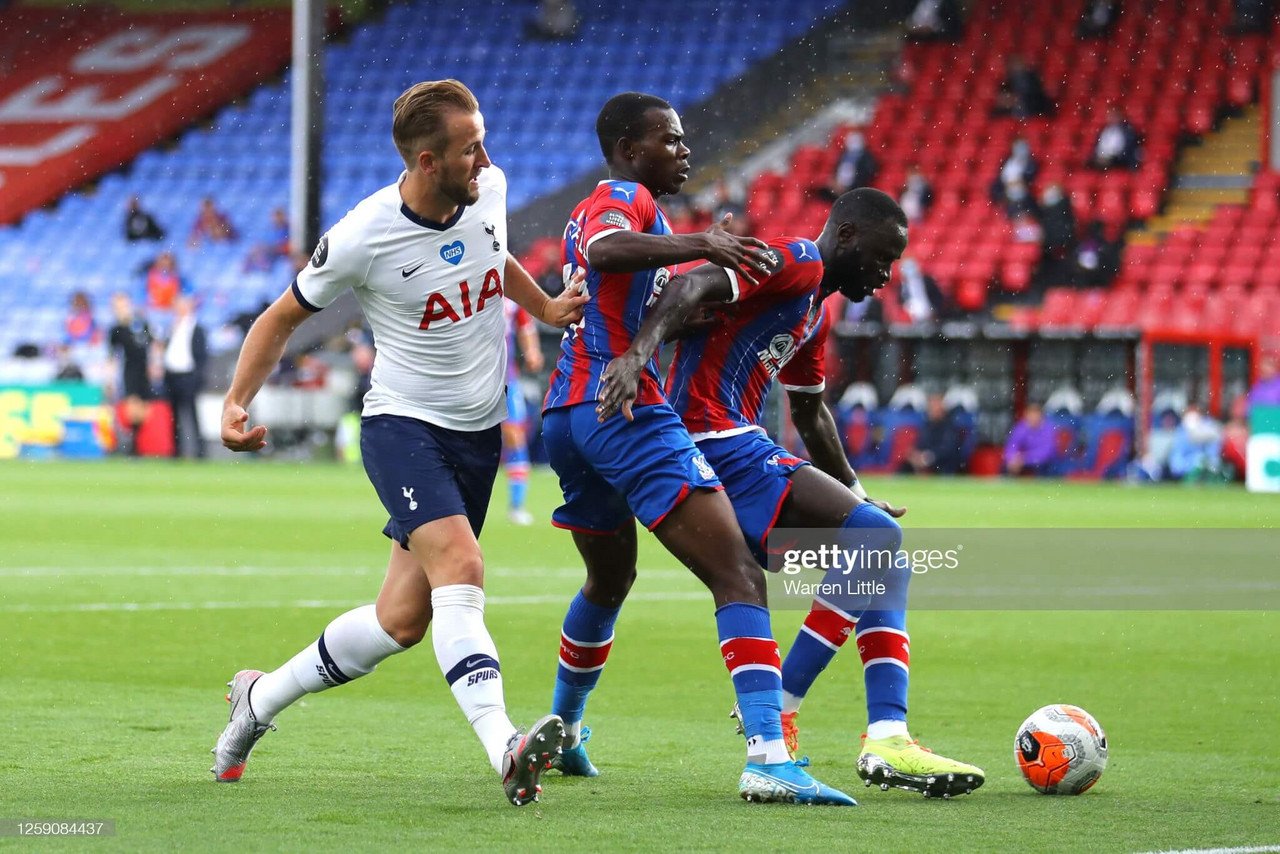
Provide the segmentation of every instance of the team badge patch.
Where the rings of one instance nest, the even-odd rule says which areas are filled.
[[[699,454],[693,458],[694,465],[697,469],[699,474],[703,480],[714,480],[716,475],[713,469],[703,455]]]
[[[326,263],[328,254],[328,237],[326,233],[320,239],[310,260],[311,265],[316,268],[320,268]]]

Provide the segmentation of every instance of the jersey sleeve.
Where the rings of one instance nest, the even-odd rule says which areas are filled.
[[[599,188],[585,210],[578,247],[584,258],[590,245],[597,239],[620,231],[647,232],[657,220],[657,206],[648,190],[639,184],[624,182],[615,182]]]
[[[764,252],[767,271],[759,278],[748,278],[729,268],[723,268],[728,276],[733,294],[728,303],[742,302],[763,296],[780,297],[800,296],[813,290],[821,283],[823,269],[816,248],[810,241],[783,239],[772,241]]]
[[[301,305],[311,311],[317,312],[328,306],[345,290],[362,284],[370,263],[369,249],[363,243],[348,219],[344,218],[321,237],[308,264],[298,275],[292,286],[293,293]]]
[[[818,323],[809,337],[800,347],[792,358],[781,370],[778,375],[779,380],[788,392],[819,393],[825,390],[825,346],[830,326],[830,316],[824,307]]]

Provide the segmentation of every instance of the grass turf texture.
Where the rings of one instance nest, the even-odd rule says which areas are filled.
[[[384,663],[374,677],[305,700],[281,715],[237,786],[211,783],[209,750],[226,719],[223,684],[237,668],[273,668],[317,636],[329,618],[375,595],[388,548],[376,499],[359,468],[245,462],[206,466],[111,462],[103,464],[10,464],[0,467],[0,718],[0,818],[116,819],[118,835],[91,844],[115,850],[425,848],[548,850],[986,850],[1125,851],[1280,843],[1280,739],[1276,727],[1280,615],[1262,612],[922,612],[912,615],[912,731],[928,746],[988,770],[986,787],[949,803],[861,787],[852,768],[865,711],[858,654],[848,648],[814,687],[801,715],[802,745],[819,779],[850,791],[863,805],[852,810],[745,804],[735,795],[744,749],[726,717],[733,695],[716,647],[710,597],[648,537],[643,538],[639,582],[618,626],[616,647],[588,713],[599,779],[569,781],[549,772],[542,805],[510,807],[442,679],[427,644]],[[911,506],[908,523],[921,526],[1262,526],[1274,523],[1280,501],[1235,491],[1032,482],[873,479],[872,493]],[[582,580],[569,536],[544,524],[522,530],[506,523],[501,482],[483,541],[489,572],[489,624],[500,651],[511,717],[526,725],[549,707],[563,607]],[[1078,703],[1099,718],[1113,743],[1110,765],[1096,789],[1079,798],[1044,798],[1022,782],[1012,759],[1013,731],[1027,714],[1050,701]],[[554,478],[535,472],[530,489],[532,510],[545,521],[557,498]],[[774,615],[784,652],[803,614],[793,610]],[[45,840],[49,848],[87,844]]]

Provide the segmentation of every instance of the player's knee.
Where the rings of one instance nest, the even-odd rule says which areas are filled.
[[[588,577],[583,589],[588,600],[601,606],[613,608],[620,607],[628,594],[637,576],[635,566],[604,572],[589,572]]]
[[[856,506],[846,522],[846,528],[878,529],[875,543],[877,548],[884,548],[896,551],[901,548],[903,537],[901,525],[892,517],[877,506],[865,502]]]

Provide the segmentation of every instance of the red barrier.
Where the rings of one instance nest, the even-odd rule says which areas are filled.
[[[290,18],[287,10],[236,11],[213,14],[129,14],[105,6],[86,10],[17,8],[0,15],[0,65],[11,63],[13,72],[0,74],[0,223],[9,223],[82,183],[123,164],[147,148],[240,94],[286,65],[290,50]]]

